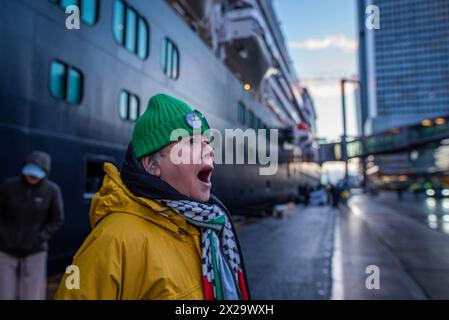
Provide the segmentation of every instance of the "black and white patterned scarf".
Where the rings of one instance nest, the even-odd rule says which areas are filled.
[[[232,226],[225,212],[216,204],[211,205],[194,201],[182,200],[160,200],[160,203],[171,208],[186,219],[187,221],[201,229],[202,247],[202,268],[204,289],[206,299],[230,300],[235,299],[243,299],[247,298],[247,294],[241,262],[241,254],[239,251]]]

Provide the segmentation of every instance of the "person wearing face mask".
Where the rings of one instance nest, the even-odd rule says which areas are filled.
[[[207,133],[209,126],[204,116],[182,101],[165,94],[158,94],[150,98],[146,112],[136,122],[121,172],[109,162],[104,165],[105,174],[102,187],[94,196],[90,210],[90,221],[93,229],[75,255],[72,264],[79,269],[79,286],[76,290],[66,284],[72,280],[68,274],[64,275],[56,294],[55,299],[198,299],[219,300],[250,299],[242,254],[230,216],[224,205],[210,193],[214,151],[208,142]],[[183,133],[176,142],[171,141],[172,131],[181,129]],[[179,156],[188,161],[174,161]]]
[[[45,298],[46,278],[46,265],[48,245],[47,243],[63,222],[64,214],[61,192],[58,185],[48,179],[51,166],[51,158],[47,153],[40,151],[34,151],[27,158],[26,163],[23,167],[21,176],[8,179],[0,186],[0,299],[15,299],[38,300]]]

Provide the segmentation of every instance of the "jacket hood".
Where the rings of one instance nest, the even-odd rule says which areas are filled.
[[[121,179],[120,174],[116,167],[110,163],[105,163],[104,166],[105,175],[101,189],[95,195],[92,201],[89,214],[92,228],[96,226],[103,218],[112,213],[117,212],[129,214],[141,217],[175,233],[179,233],[179,228],[183,228],[183,232],[193,228],[188,228],[186,220],[176,213],[170,208],[164,206],[153,200],[135,195],[128,189]],[[193,233],[199,234],[199,231]]]
[[[26,160],[26,164],[34,164],[38,166],[43,169],[46,173],[46,177],[50,174],[51,168],[51,158],[49,154],[45,152],[41,151],[35,151],[28,155],[28,156]]]

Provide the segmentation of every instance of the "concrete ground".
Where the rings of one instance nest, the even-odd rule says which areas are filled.
[[[240,228],[238,232],[244,253],[252,295],[253,299],[449,299],[449,237],[443,230],[449,230],[443,223],[449,223],[449,208],[443,200],[438,200],[434,203],[425,198],[412,200],[406,194],[400,202],[394,194],[381,194],[376,198],[359,193],[354,195],[347,206],[341,206],[339,210],[327,206],[317,207],[295,206],[289,210],[289,214],[280,219],[273,217],[258,219]],[[373,286],[378,279],[378,287]]]
[[[323,207],[311,207],[295,206],[282,218],[270,217],[261,219],[239,230],[239,237],[244,253],[250,288],[253,299],[329,299],[331,295],[331,266],[335,218],[338,210],[327,206]]]

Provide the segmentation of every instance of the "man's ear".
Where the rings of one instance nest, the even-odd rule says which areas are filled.
[[[160,170],[159,166],[156,161],[151,160],[151,158],[149,157],[145,157],[141,159],[141,162],[144,169],[148,174],[160,177]]]

